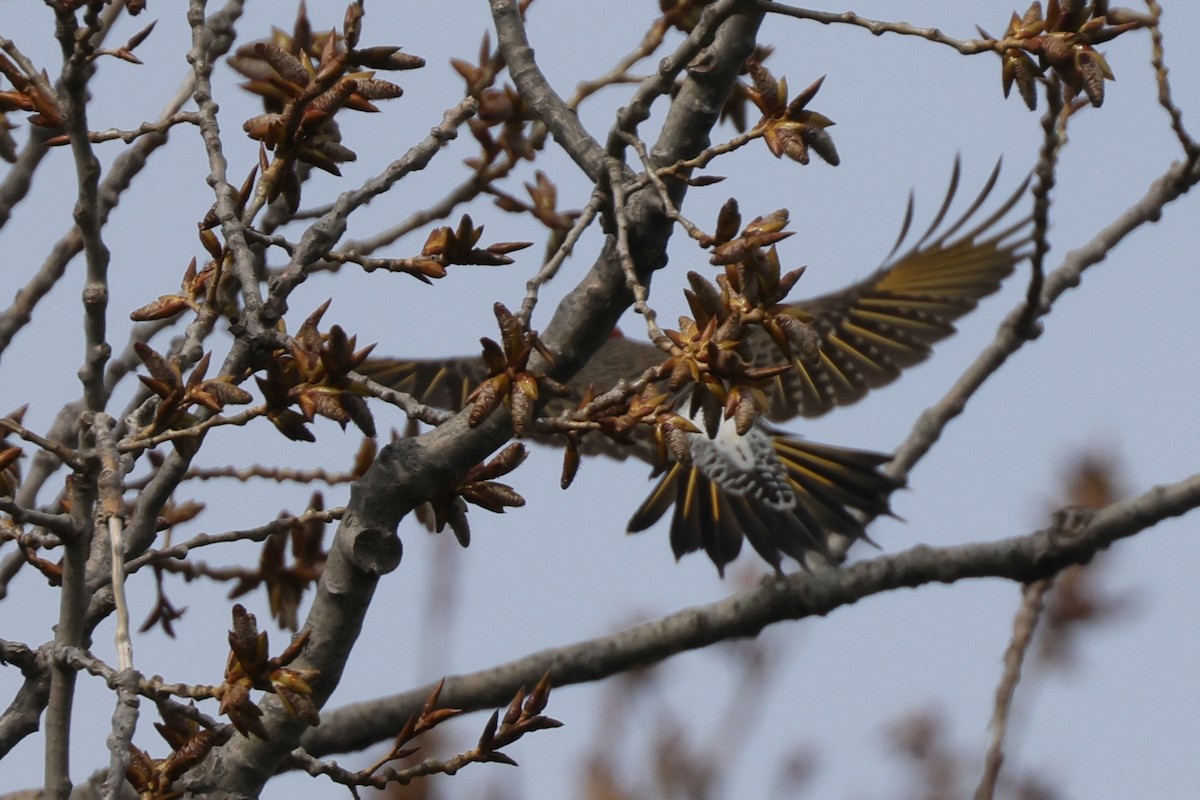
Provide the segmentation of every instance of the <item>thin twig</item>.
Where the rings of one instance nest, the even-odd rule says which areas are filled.
[[[274,534],[313,522],[329,522],[341,519],[345,509],[341,507],[319,511],[310,510],[298,515],[280,517],[260,527],[225,532],[220,534],[199,534],[186,541],[156,550],[150,550],[126,562],[125,567],[127,574],[132,574],[145,566],[170,559],[184,559],[193,550],[211,545],[236,541],[260,542]]]
[[[1189,134],[1183,122],[1182,110],[1174,103],[1168,77],[1169,70],[1166,65],[1162,30],[1160,24],[1162,9],[1157,0],[1145,0],[1155,23],[1149,27],[1152,45],[1151,61],[1158,87],[1158,101],[1170,117],[1172,128],[1189,161],[1196,162],[1200,157],[1200,146]]]
[[[191,699],[207,699],[214,696],[215,686],[199,684],[167,683],[157,676],[146,678],[135,670],[131,670],[135,683],[137,693],[151,700],[159,701],[169,696]],[[78,647],[69,647],[58,650],[51,649],[49,654],[73,668],[103,679],[108,683],[116,683],[121,678],[121,673],[86,649]],[[194,719],[206,727],[219,728],[222,724],[211,718],[194,710],[186,715],[189,719]],[[179,704],[175,709],[182,710],[189,707]]]
[[[626,278],[626,286],[634,298],[633,309],[644,317],[650,339],[669,353],[672,344],[656,321],[657,312],[648,304],[648,292],[646,286],[638,279],[638,269],[633,259],[629,241],[627,217],[627,199],[622,180],[623,165],[615,159],[609,159],[608,164],[609,187],[613,200],[613,215],[617,223],[617,254]]]
[[[1055,72],[1046,83],[1047,109],[1042,118],[1043,138],[1035,171],[1036,179],[1032,191],[1034,201],[1033,224],[1034,249],[1030,257],[1031,277],[1027,288],[1025,310],[1018,324],[1018,331],[1027,338],[1036,338],[1039,333],[1037,321],[1043,313],[1039,308],[1045,277],[1045,258],[1050,248],[1048,239],[1051,193],[1056,183],[1058,155],[1066,142],[1066,126],[1071,114],[1071,106],[1064,104],[1062,82]]]
[[[223,478],[231,478],[243,482],[259,479],[270,480],[278,483],[293,482],[304,484],[321,483],[328,485],[351,483],[357,476],[350,472],[331,472],[322,468],[304,469],[285,467],[270,467],[258,464],[254,464],[247,467],[232,465],[222,467],[202,468],[193,467],[186,473],[186,479],[206,481]]]
[[[672,164],[657,169],[656,173],[659,177],[678,176],[684,176],[697,169],[703,168],[717,157],[730,153],[762,137],[764,128],[756,127],[751,130],[733,137],[725,142],[710,146],[693,158],[680,160]]]
[[[473,98],[466,98],[444,112],[441,122],[419,143],[411,148],[400,158],[390,164],[383,172],[367,181],[357,189],[342,193],[329,211],[306,230],[285,268],[278,273],[272,283],[271,304],[282,304],[294,288],[307,278],[311,269],[317,264],[345,232],[349,216],[356,210],[389,189],[408,174],[423,169],[446,144],[457,137],[458,129],[476,112],[477,104]]]
[[[526,293],[517,316],[518,321],[522,327],[528,328],[538,299],[540,288],[554,277],[565,260],[573,251],[578,240],[594,220],[607,199],[605,194],[597,189],[592,192],[588,202],[552,256],[526,284]]]
[[[76,538],[81,534],[70,515],[49,513],[36,509],[25,508],[6,498],[0,498],[0,510],[10,515],[15,522],[22,524],[31,524],[44,528],[57,534],[61,540],[68,540]]]
[[[401,409],[409,417],[434,426],[440,425],[454,416],[453,412],[437,409],[421,403],[410,394],[393,389],[352,371],[346,376],[353,382],[363,386],[374,396]]]
[[[1014,619],[1012,637],[1004,657],[1004,671],[996,690],[992,719],[990,724],[991,736],[985,762],[984,771],[974,796],[976,800],[992,800],[1004,757],[1003,747],[1015,690],[1020,680],[1022,666],[1042,612],[1044,597],[1053,584],[1053,576],[1024,585],[1022,592],[1022,603]]]
[[[704,8],[699,19],[686,38],[674,51],[659,61],[655,74],[644,79],[624,106],[618,111],[615,123],[609,132],[608,145],[608,155],[615,157],[619,155],[624,143],[621,133],[636,135],[637,127],[641,122],[649,118],[651,105],[659,97],[667,96],[675,90],[678,76],[697,59],[703,49],[711,44],[719,29],[731,15],[744,11],[747,4],[744,0],[717,0]]]
[[[101,516],[105,523],[109,542],[110,574],[116,617],[114,643],[118,658],[118,670],[125,671],[133,668],[133,652],[129,629],[129,611],[125,593],[123,522],[124,504],[122,493],[124,471],[119,453],[112,437],[113,420],[105,414],[97,414],[92,429],[96,442],[100,465],[98,483]]]
[[[991,40],[960,40],[947,36],[935,27],[919,27],[903,22],[890,22],[864,18],[853,12],[822,12],[799,8],[768,0],[758,0],[757,4],[760,9],[768,12],[799,19],[817,22],[825,25],[838,24],[845,24],[864,28],[877,36],[887,33],[919,37],[940,44],[946,45],[965,55],[971,55],[982,52],[989,52],[997,49],[997,44]]]
[[[0,429],[6,430],[54,455],[60,462],[69,466],[73,471],[80,472],[83,468],[83,462],[80,458],[77,450],[66,446],[58,442],[35,433],[9,417],[0,417]]]
[[[658,192],[664,206],[666,214],[683,228],[691,238],[697,241],[703,241],[711,238],[694,223],[682,215],[672,200],[668,188],[661,178],[660,170],[656,170],[650,158],[644,142],[637,137],[630,134],[624,134],[624,138],[635,150],[645,169],[644,175]]]
[[[636,63],[650,56],[660,47],[669,28],[663,16],[654,21],[634,50],[618,60],[614,66],[597,78],[580,82],[571,97],[567,102],[568,107],[577,109],[587,97],[611,85],[639,81],[628,74],[628,70]]]
[[[216,198],[215,210],[231,260],[232,271],[239,284],[244,310],[242,321],[251,338],[258,338],[267,326],[261,316],[263,301],[255,269],[254,254],[247,241],[246,230],[255,215],[256,207],[248,207],[242,216],[238,211],[239,189],[227,180],[227,165],[217,115],[218,106],[212,94],[213,46],[216,35],[205,19],[205,0],[190,0],[187,17],[192,30],[192,46],[188,54],[195,79],[194,99],[197,106],[200,132],[207,156],[210,172],[208,179]]]
[[[177,440],[198,438],[214,427],[227,426],[243,426],[252,420],[266,415],[270,409],[263,403],[231,416],[212,416],[186,428],[172,429],[147,437],[138,437],[122,439],[117,445],[118,450],[123,453],[136,452],[153,448],[163,443]]]
[[[185,124],[199,125],[200,117],[194,112],[178,112],[168,117],[151,122],[145,122],[133,130],[124,130],[113,128],[102,131],[88,132],[88,140],[94,144],[118,139],[128,144],[143,136],[153,133],[162,133],[179,124]]]
[[[354,252],[364,255],[368,255],[412,232],[430,223],[447,218],[460,206],[477,198],[492,182],[508,175],[516,165],[516,161],[508,157],[490,166],[482,173],[477,172],[450,190],[438,201],[414,213],[394,226],[363,239],[346,241],[341,252]],[[341,262],[321,259],[309,268],[309,274],[320,271],[337,271]],[[319,210],[318,216],[324,216],[332,211],[332,204]]]
[[[44,549],[55,547],[60,547],[62,543],[60,538],[51,534],[40,533],[35,531],[23,531],[7,520],[2,520],[0,524],[0,541],[15,541],[26,547]]]

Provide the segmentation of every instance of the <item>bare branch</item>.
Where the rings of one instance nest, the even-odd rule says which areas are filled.
[[[1047,109],[1042,118],[1043,140],[1035,170],[1036,180],[1032,190],[1034,199],[1033,232],[1034,250],[1030,257],[1031,275],[1026,294],[1025,310],[1017,328],[1027,338],[1036,338],[1039,332],[1037,321],[1042,313],[1039,308],[1045,277],[1045,258],[1049,251],[1048,233],[1052,191],[1055,185],[1059,152],[1066,141],[1066,128],[1072,108],[1064,105],[1060,78],[1054,73],[1048,81],[1047,98]]]
[[[606,201],[605,193],[595,189],[588,202],[571,228],[563,238],[562,242],[534,277],[526,283],[526,294],[519,311],[516,317],[522,326],[529,327],[533,311],[536,305],[540,288],[552,279],[566,259],[572,253],[579,238],[595,219]]]
[[[271,301],[282,309],[291,290],[306,278],[312,265],[318,263],[326,252],[340,239],[346,228],[349,216],[355,210],[389,189],[404,176],[421,169],[450,141],[456,138],[459,127],[476,112],[476,102],[471,98],[466,98],[444,112],[441,123],[432,128],[428,136],[385,170],[358,189],[342,193],[331,209],[306,231],[287,265],[274,280]]]
[[[92,430],[100,463],[100,470],[97,482],[100,498],[100,516],[106,527],[111,565],[111,581],[117,618],[114,635],[119,667],[122,671],[132,669],[133,650],[129,632],[129,610],[125,595],[125,582],[123,526],[124,503],[122,489],[125,469],[112,434],[113,420],[105,414],[96,414]]]
[[[126,572],[131,574],[148,565],[169,559],[183,559],[193,550],[215,544],[237,541],[261,542],[274,534],[314,521],[327,522],[339,520],[345,512],[345,508],[335,508],[320,511],[310,510],[298,515],[285,515],[264,525],[254,528],[231,531],[219,534],[199,534],[183,542],[159,549],[147,551],[126,563]]]
[[[1165,207],[1200,181],[1200,171],[1194,163],[1176,163],[1152,183],[1144,196],[1098,233],[1085,245],[1068,253],[1061,265],[1046,278],[1038,308],[1041,316],[1049,313],[1057,299],[1068,289],[1078,285],[1085,270],[1105,259],[1113,247],[1144,224],[1158,220]],[[1020,326],[1025,307],[1024,303],[1008,315],[995,338],[940,401],[921,414],[908,438],[896,449],[894,458],[887,469],[895,477],[904,477],[937,440],[948,423],[962,412],[967,402],[984,381],[1028,341],[1021,335]]]
[[[522,96],[546,126],[556,141],[594,183],[603,181],[605,152],[600,144],[585,130],[575,113],[550,85],[536,63],[524,29],[524,23],[516,0],[491,0],[492,13],[497,32],[497,42],[513,80]]]
[[[838,568],[765,579],[759,587],[715,603],[688,609],[611,635],[544,651],[476,673],[447,678],[442,701],[465,711],[481,710],[501,703],[517,687],[548,671],[557,686],[592,682],[721,641],[756,636],[766,625],[828,614],[835,609],[898,588],[998,577],[1026,583],[1052,576],[1069,564],[1087,562],[1094,554],[1161,521],[1200,508],[1200,474],[1174,484],[1156,487],[1137,497],[1115,503],[1096,513],[1084,527],[1066,532],[1053,528],[1010,539],[942,548],[923,546]],[[364,748],[393,735],[428,695],[428,686],[368,703],[350,705],[324,714],[322,725],[305,735],[301,745],[314,756]]]
[[[991,739],[986,756],[984,772],[975,794],[975,800],[992,800],[1003,761],[1003,746],[1014,694],[1021,675],[1021,669],[1043,608],[1043,599],[1053,584],[1053,576],[1024,585],[1022,592],[1022,603],[1014,620],[1012,638],[1005,654],[1003,675],[996,690],[993,714],[991,721]]]
[[[168,430],[145,438],[128,438],[117,443],[118,450],[123,453],[137,452],[155,447],[166,442],[200,438],[214,427],[229,426],[243,426],[252,420],[268,414],[268,407],[264,404],[249,408],[231,416],[211,416],[189,427]]]
[[[194,112],[178,112],[163,119],[143,123],[133,130],[123,130],[112,128],[102,131],[89,132],[88,138],[91,143],[95,144],[118,139],[128,144],[143,136],[152,133],[162,133],[173,127],[182,124],[199,125],[200,119],[199,115]]]
[[[253,253],[247,242],[245,230],[255,215],[256,207],[247,207],[244,219],[238,212],[238,187],[227,181],[227,167],[217,116],[217,104],[212,96],[211,74],[217,53],[216,46],[217,34],[205,20],[205,0],[190,0],[187,17],[192,29],[192,47],[187,57],[192,65],[195,82],[193,96],[198,108],[199,128],[208,158],[210,170],[208,181],[216,196],[216,215],[220,222],[222,234],[232,256],[232,269],[239,283],[245,309],[243,321],[251,337],[258,338],[276,321],[261,319],[263,302],[256,274]],[[188,349],[183,353],[191,357]]]
[[[632,295],[634,308],[645,320],[649,337],[658,345],[669,350],[671,343],[656,321],[657,313],[648,303],[648,288],[638,276],[638,269],[631,252],[627,215],[628,203],[620,164],[614,159],[607,159],[609,186],[612,196],[613,212],[617,226],[616,249],[617,258],[625,275],[626,287]]]
[[[757,0],[758,7],[772,13],[804,20],[814,21],[824,25],[841,24],[862,27],[877,36],[887,33],[919,37],[940,44],[946,45],[965,55],[994,51],[995,43],[989,40],[958,40],[947,36],[938,29],[931,27],[919,27],[903,22],[891,22],[868,19],[853,12],[821,12],[789,6],[785,4],[768,0]]]
[[[1147,0],[1147,6],[1156,23],[1150,27],[1152,46],[1151,64],[1154,70],[1158,88],[1159,103],[1169,115],[1172,128],[1189,162],[1194,163],[1200,159],[1200,146],[1184,127],[1182,111],[1174,102],[1168,76],[1169,71],[1165,62],[1163,36],[1160,24],[1162,13],[1161,5],[1155,0]]]

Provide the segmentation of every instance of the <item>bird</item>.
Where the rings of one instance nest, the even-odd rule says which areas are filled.
[[[786,354],[762,327],[749,327],[736,350],[746,365],[773,368],[759,383],[762,417],[742,432],[734,418],[723,418],[697,391],[680,393],[680,413],[694,424],[684,453],[671,457],[646,434],[627,440],[587,436],[582,451],[624,459],[632,456],[654,464],[655,486],[629,519],[628,533],[647,530],[673,508],[669,539],[675,558],[703,549],[721,576],[746,542],[780,575],[785,555],[805,566],[812,553],[833,560],[827,545],[832,534],[870,542],[864,526],[873,518],[890,513],[889,496],[904,483],[881,470],[891,454],[824,444],[792,436],[775,425],[797,417],[817,417],[896,380],[905,368],[927,359],[933,344],[955,333],[954,322],[995,291],[1029,253],[1032,215],[1012,213],[1026,193],[1029,177],[982,220],[977,218],[999,180],[999,161],[967,210],[946,222],[960,183],[961,167],[956,158],[945,199],[926,231],[904,250],[915,212],[912,193],[895,246],[869,276],[831,293],[778,307],[779,313],[803,322],[809,345]],[[422,359],[371,358],[358,371],[389,388],[410,393],[424,404],[456,411],[469,404],[472,391],[490,376],[488,367],[479,356]],[[656,345],[615,332],[567,385],[571,396],[549,401],[543,413],[556,414],[573,407],[592,392],[602,392],[662,364],[668,355]]]

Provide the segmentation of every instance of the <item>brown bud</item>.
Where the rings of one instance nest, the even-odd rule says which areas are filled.
[[[833,141],[831,137],[825,128],[817,125],[806,125],[801,132],[802,138],[806,145],[824,161],[832,166],[839,166],[840,158]]]
[[[730,198],[722,207],[719,213],[714,238],[720,243],[729,241],[735,237],[741,225],[741,216],[738,209],[738,204],[735,198]]]
[[[673,459],[685,468],[691,468],[692,462],[690,444],[690,438],[692,434],[682,428],[673,418],[662,423],[659,427],[667,448]]]
[[[532,417],[535,399],[525,392],[519,384],[511,394],[511,413],[514,435],[518,438],[523,437],[532,423]],[[527,375],[521,375],[522,379],[527,378]]]
[[[147,321],[165,319],[172,317],[187,308],[189,303],[188,299],[177,295],[163,295],[156,300],[131,312],[129,317],[133,321]]]
[[[423,58],[401,52],[399,48],[394,46],[377,46],[353,51],[351,57],[355,63],[372,69],[387,70],[405,70],[423,67],[426,63]]]
[[[1082,81],[1083,88],[1091,103],[1095,107],[1100,107],[1104,99],[1104,83],[1106,76],[1111,78],[1111,73],[1103,59],[1096,51],[1088,48],[1076,50],[1076,61]]]
[[[509,389],[510,381],[506,374],[501,374],[489,379],[480,385],[472,394],[473,406],[469,414],[468,421],[470,427],[475,427],[494,411],[499,402]]]
[[[1062,37],[1050,34],[1040,37],[1041,49],[1042,54],[1050,64],[1058,68],[1069,68],[1073,60],[1073,49]]]
[[[793,350],[798,353],[810,364],[819,364],[821,340],[820,334],[812,323],[803,321],[787,314],[778,314],[773,318],[786,334]]]
[[[253,45],[253,55],[268,64],[278,76],[298,87],[302,87],[308,84],[309,76],[302,62],[293,55],[277,45],[266,42],[258,42]]]
[[[560,487],[565,490],[572,484],[577,474],[581,461],[579,446],[576,438],[568,437],[566,446],[564,450],[564,454],[562,471],[560,477]]]

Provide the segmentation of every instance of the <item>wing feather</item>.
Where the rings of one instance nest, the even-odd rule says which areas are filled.
[[[901,252],[915,216],[911,196],[897,242],[882,266],[870,276],[839,291],[785,306],[786,313],[810,322],[820,342],[815,362],[792,358],[793,368],[775,377],[766,388],[769,404],[766,416],[775,421],[822,415],[836,406],[854,403],[870,390],[894,382],[905,368],[927,359],[933,344],[955,333],[954,321],[973,309],[982,298],[994,292],[1026,256],[1031,239],[1029,214],[1005,223],[1026,194],[1028,179],[981,221],[976,218],[998,183],[999,162],[967,209],[947,224],[960,183],[961,167],[956,159],[946,194],[930,225],[910,248]],[[372,359],[360,370],[380,382],[411,393],[426,404],[458,411],[487,372],[480,358],[418,360]],[[556,414],[577,404],[590,384],[602,393],[622,379],[632,379],[663,360],[662,352],[649,343],[616,335],[608,340],[570,383],[573,397],[554,401],[547,411]],[[766,333],[756,328],[744,340],[740,353],[755,366],[778,365],[786,360]],[[622,458],[631,451],[603,437],[589,436],[584,440],[588,450]],[[654,448],[635,446],[633,454],[651,461]]]
[[[792,438],[772,431],[771,446],[785,470],[795,501],[791,506],[765,503],[760,493],[752,490],[729,491],[695,466],[671,465],[630,519],[628,530],[636,533],[651,527],[674,505],[669,538],[676,558],[703,549],[720,571],[739,554],[744,539],[778,571],[784,554],[802,563],[808,552],[825,552],[828,534],[839,533],[852,538],[868,538],[858,512],[873,517],[889,513],[888,497],[902,484],[878,471],[890,455],[838,447]]]
[[[929,227],[911,248],[897,256],[912,221],[911,203],[899,239],[887,261],[869,277],[836,292],[788,306],[788,312],[800,319],[808,318],[819,338],[819,357],[812,363],[799,356],[792,359],[793,369],[777,377],[769,393],[768,417],[779,422],[797,416],[816,417],[838,406],[855,402],[870,390],[893,382],[905,368],[928,358],[933,344],[955,332],[954,321],[974,308],[979,300],[995,291],[1026,255],[1031,240],[1029,215],[996,229],[1026,194],[1028,179],[986,218],[968,227],[995,187],[1000,169],[998,163],[979,195],[959,217],[942,230],[958,187],[960,170],[957,160],[944,202]],[[781,355],[768,335],[756,330],[747,337],[740,352],[749,361],[759,366],[781,363]]]

